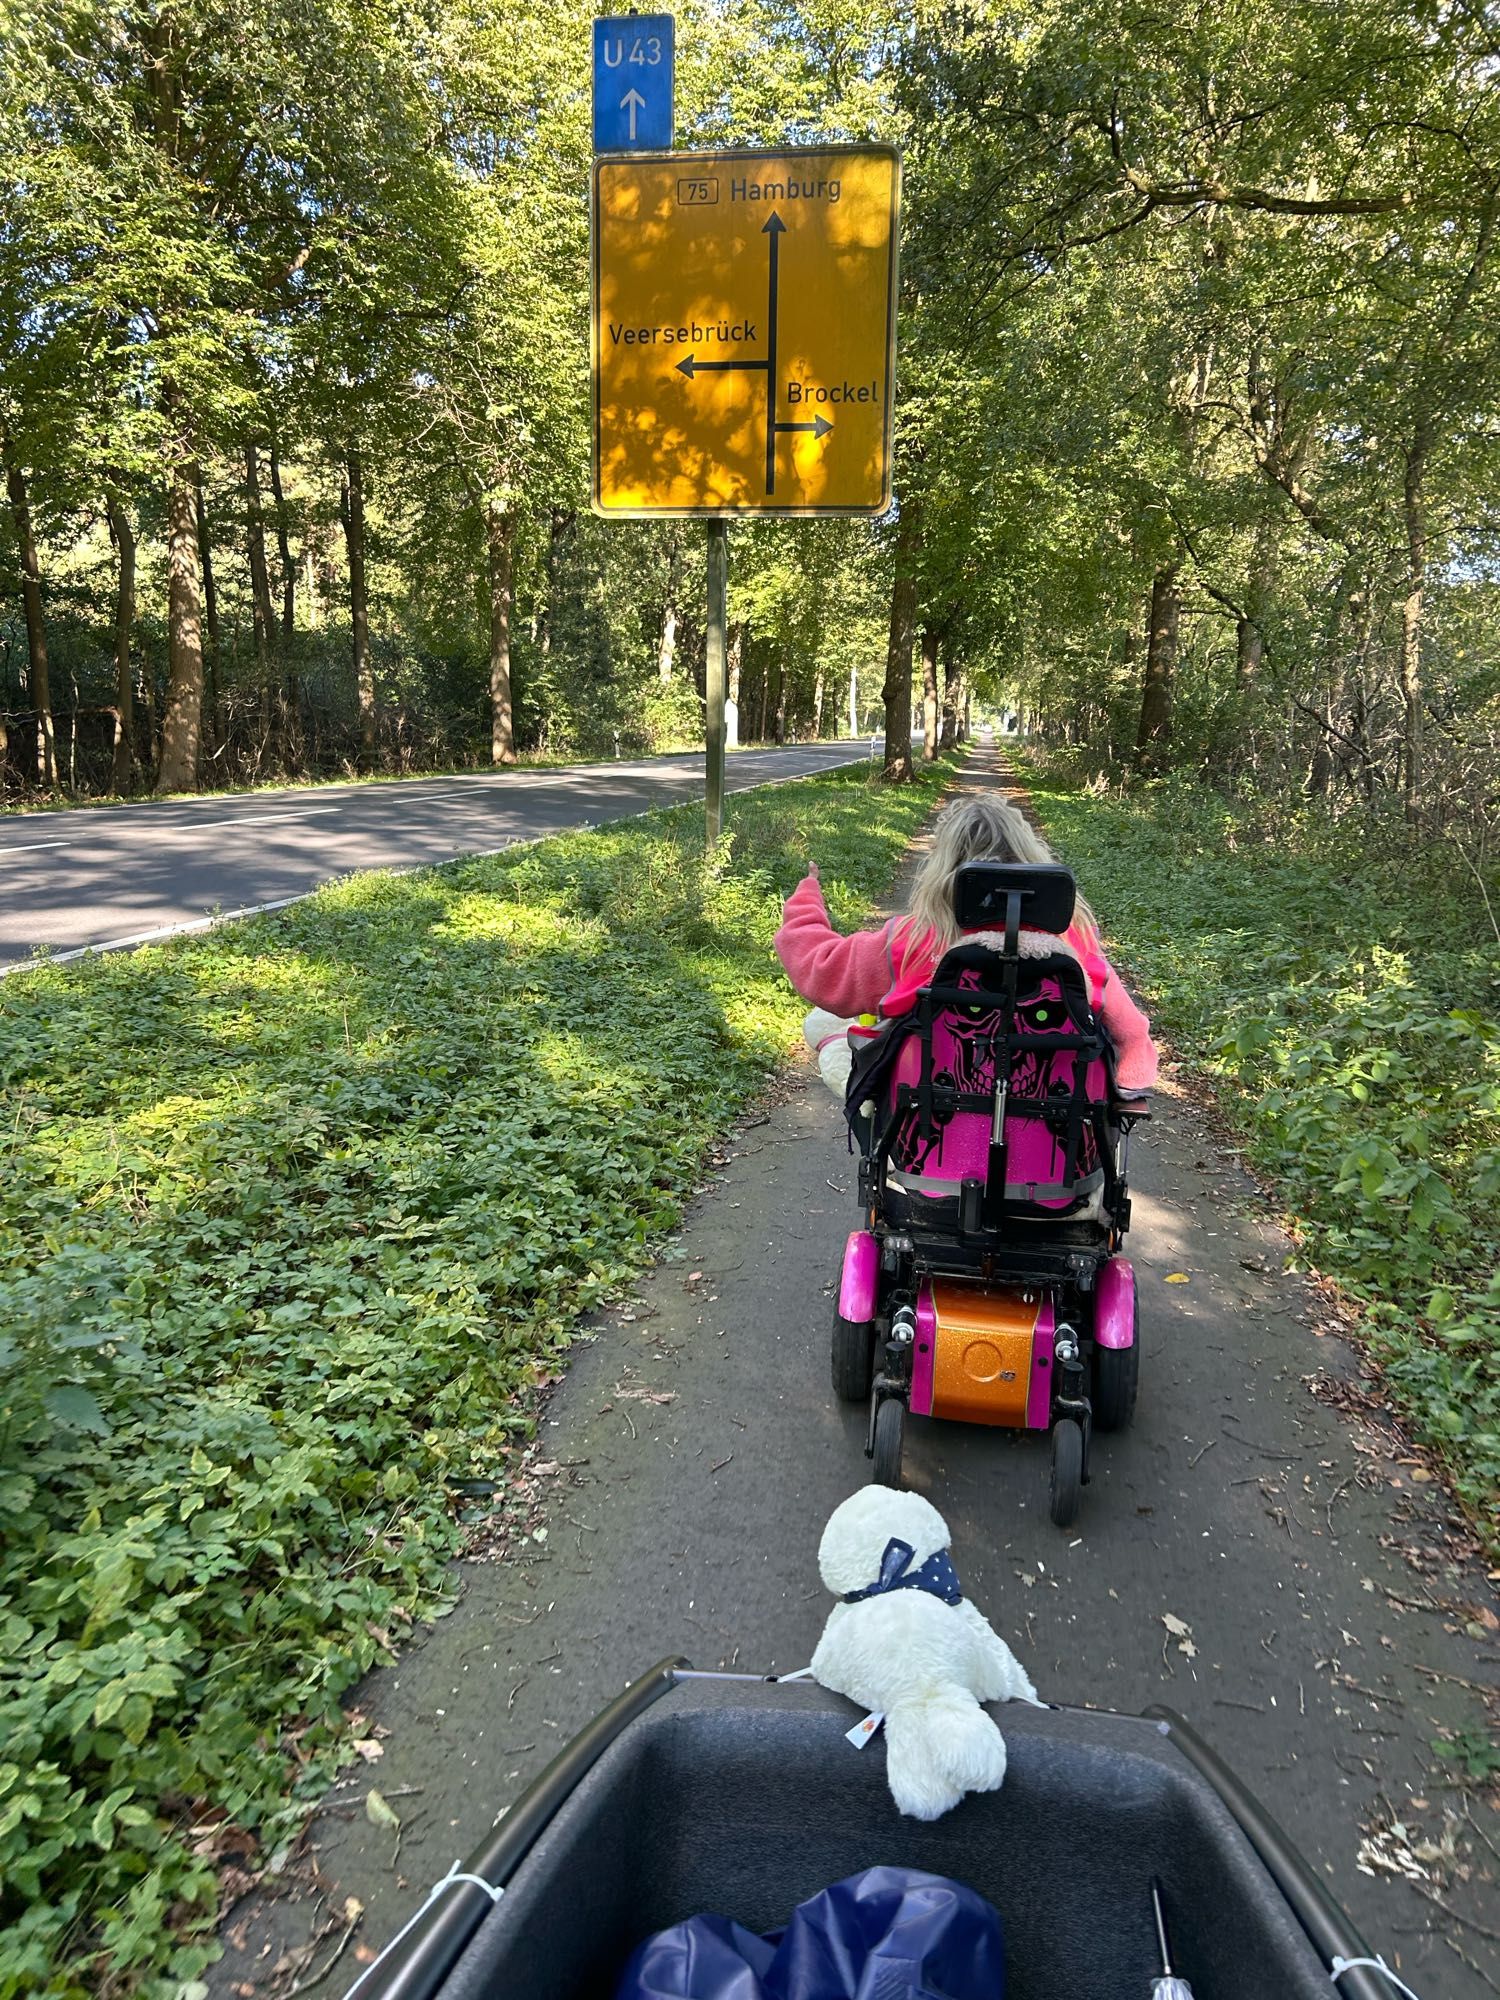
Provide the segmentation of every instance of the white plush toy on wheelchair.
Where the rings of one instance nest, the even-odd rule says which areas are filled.
[[[838,1506],[823,1531],[818,1558],[822,1581],[841,1601],[831,1613],[812,1661],[812,1676],[820,1683],[857,1701],[885,1721],[888,1782],[898,1810],[920,1820],[935,1820],[959,1803],[966,1792],[996,1790],[1003,1783],[1007,1753],[999,1730],[979,1703],[1015,1699],[1041,1706],[1029,1677],[980,1612],[963,1596],[948,1550],[951,1536],[940,1513],[920,1495],[872,1484]]]

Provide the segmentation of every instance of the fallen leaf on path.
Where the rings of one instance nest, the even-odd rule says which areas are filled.
[[[356,1753],[367,1762],[373,1762],[384,1756],[384,1745],[373,1738],[355,1739],[352,1746]]]
[[[1173,1272],[1165,1276],[1164,1282],[1170,1284],[1186,1284],[1190,1282],[1189,1274],[1182,1272]]]
[[[401,1818],[379,1790],[372,1788],[367,1793],[365,1803],[366,1816],[372,1824],[395,1831],[400,1831]]]
[[[1176,1639],[1179,1653],[1190,1661],[1197,1657],[1198,1650],[1191,1636],[1192,1628],[1183,1620],[1174,1614],[1165,1613],[1161,1615],[1161,1621],[1170,1637]],[[1165,1659],[1166,1642],[1164,1641],[1163,1654]]]

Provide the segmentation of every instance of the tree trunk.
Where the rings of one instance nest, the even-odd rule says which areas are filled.
[[[490,680],[492,711],[492,761],[496,766],[515,763],[510,648],[510,623],[512,608],[515,519],[513,510],[492,501],[486,503],[485,515],[488,556],[490,629]]]
[[[966,668],[960,667],[956,671],[955,716],[955,742],[960,744],[967,740],[968,732],[969,698],[968,675]]]
[[[1349,731],[1359,758],[1359,782],[1361,791],[1367,805],[1373,805],[1376,786],[1376,775],[1370,742],[1365,671],[1365,664],[1362,658],[1357,662],[1354,675]]]
[[[774,741],[781,746],[785,740],[786,711],[787,701],[786,678],[783,664],[779,660],[775,668]]]
[[[1402,604],[1398,678],[1403,707],[1402,766],[1403,807],[1407,821],[1416,822],[1421,816],[1423,784],[1422,751],[1421,625],[1427,562],[1427,533],[1424,486],[1425,464],[1430,444],[1430,424],[1425,418],[1419,421],[1406,457],[1403,504],[1406,539],[1406,585]]]
[[[939,738],[939,712],[938,673],[939,633],[930,625],[923,628],[921,642],[922,681],[923,687],[922,711],[923,717],[924,760],[931,761],[937,756]]]
[[[669,562],[661,631],[658,650],[658,675],[660,683],[665,686],[671,682],[676,647],[678,616],[678,596],[680,577],[680,534],[674,529],[669,545]]]
[[[763,742],[767,740],[767,728],[770,682],[770,668],[768,663],[762,670],[759,692],[760,696],[759,719],[756,741]]]
[[[1302,788],[1308,796],[1326,796],[1331,787],[1333,765],[1328,729],[1344,677],[1347,654],[1340,650],[1346,614],[1358,615],[1366,593],[1351,588],[1352,556],[1346,556],[1328,600],[1328,607],[1319,638],[1317,666],[1320,683],[1329,690],[1321,715],[1294,698],[1292,714],[1309,714],[1321,727],[1315,739]]]
[[[885,714],[885,746],[884,777],[887,782],[909,782],[914,775],[911,756],[912,662],[916,607],[916,583],[913,566],[920,538],[920,507],[913,499],[901,511],[894,554],[886,675],[882,692]]]
[[[1336,718],[1342,702],[1346,675],[1345,664],[1341,661],[1334,681],[1327,691],[1322,708],[1320,733],[1315,741],[1306,784],[1306,791],[1310,797],[1327,798],[1332,791],[1335,768],[1335,747],[1338,737]]]
[[[944,651],[944,664],[939,735],[939,746],[943,751],[954,747],[957,740],[959,698],[962,681],[962,669],[957,665],[953,656],[953,647],[951,639]]]
[[[295,604],[296,572],[289,544],[288,510],[282,480],[277,446],[273,435],[269,449],[269,469],[275,509],[276,535],[282,587],[281,626],[281,646],[284,659],[290,660],[295,624]]]
[[[374,769],[377,761],[375,685],[369,639],[368,603],[365,570],[365,526],[362,459],[357,449],[347,451],[340,510],[345,536],[349,572],[353,660],[359,712],[360,768],[366,771]]]
[[[119,794],[129,789],[134,773],[134,681],[131,658],[131,642],[135,613],[136,538],[127,508],[113,491],[106,492],[106,510],[111,532],[120,556],[116,602],[114,651],[116,680],[115,727],[110,785],[112,792]]]
[[[1261,628],[1251,616],[1242,612],[1237,619],[1236,632],[1236,694],[1241,705],[1246,704],[1255,687],[1263,660],[1264,644]]]
[[[251,584],[254,639],[257,669],[264,687],[268,674],[273,618],[266,551],[264,518],[259,485],[257,446],[251,443],[245,446],[245,486],[248,553]]]
[[[270,478],[274,502],[275,527],[281,586],[281,606],[278,650],[282,669],[286,763],[293,773],[300,771],[303,759],[300,689],[294,645],[296,572],[289,545],[288,511],[274,432],[268,450]]]
[[[1263,514],[1258,522],[1252,549],[1244,610],[1237,622],[1236,671],[1236,695],[1241,708],[1247,708],[1253,699],[1264,659],[1265,643],[1264,628],[1274,583],[1275,546],[1273,525],[1269,516]]]
[[[826,679],[825,670],[820,666],[817,670],[815,683],[812,737],[814,741],[821,740],[826,688]]]
[[[727,747],[737,747],[740,741],[739,722],[739,709],[747,622],[742,620],[731,623],[728,636],[727,661],[726,741]]]
[[[1179,610],[1178,564],[1161,568],[1153,578],[1147,651],[1139,726],[1135,748],[1136,768],[1149,774],[1161,770],[1172,733],[1172,703],[1177,649]]]
[[[28,678],[31,706],[36,713],[36,776],[43,788],[57,785],[58,777],[54,722],[51,703],[49,664],[41,591],[40,572],[25,477],[7,442],[5,452],[7,490],[19,547],[24,615],[28,648]]]
[[[566,509],[554,504],[551,509],[548,544],[545,562],[545,592],[539,620],[538,647],[542,658],[548,657],[551,651],[555,603],[558,585],[559,546],[563,537],[576,521],[576,510]]]
[[[221,637],[216,586],[212,558],[210,523],[207,514],[205,489],[200,474],[195,483],[195,515],[207,643],[205,657],[208,703],[206,736],[216,745],[221,744],[224,736],[220,684]]]
[[[201,737],[203,684],[203,657],[196,520],[197,468],[188,457],[186,445],[180,438],[173,443],[169,477],[167,536],[168,576],[168,677],[155,791],[166,794],[197,789]]]

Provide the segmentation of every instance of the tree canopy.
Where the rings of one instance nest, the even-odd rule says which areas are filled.
[[[1500,155],[1494,22],[1482,7],[1267,0],[1176,18],[1112,0],[1064,6],[991,0],[696,0],[678,16],[678,142],[684,146],[894,138],[905,154],[897,505],[883,523],[746,525],[733,533],[730,671],[745,736],[887,725],[891,774],[901,776],[912,707],[929,751],[974,696],[1004,700],[1108,770],[1150,776],[1172,766],[1440,821],[1476,812],[1495,775],[1496,208]],[[587,513],[588,8],[189,0],[106,8],[46,0],[16,16],[0,55],[0,442],[6,480],[0,578],[6,788],[13,796],[200,783],[357,766],[373,769],[694,741],[701,732],[703,549],[685,524],[600,524]]]

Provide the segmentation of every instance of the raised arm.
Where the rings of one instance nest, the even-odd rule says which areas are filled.
[[[794,987],[809,1003],[846,1018],[874,1011],[893,983],[890,922],[880,930],[846,936],[833,929],[816,874],[810,872],[785,903],[782,925],[775,936],[775,949]]]
[[[1132,998],[1107,960],[1103,960],[1106,976],[1099,1012],[1115,1046],[1116,1056],[1116,1084],[1124,1095],[1135,1095],[1149,1091],[1157,1081],[1158,1054],[1151,1036],[1148,1018]]]

